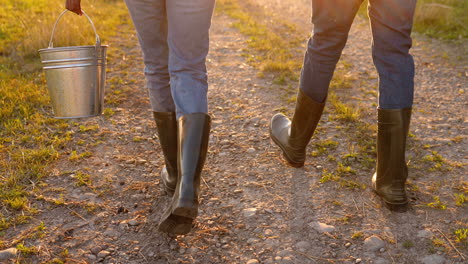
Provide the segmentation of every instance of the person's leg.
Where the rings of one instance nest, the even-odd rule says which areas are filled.
[[[372,49],[373,60],[379,76],[379,109],[399,109],[412,107],[413,101],[414,79],[414,62],[412,56],[408,53],[412,45],[411,33],[416,2],[416,0],[371,0],[369,3],[369,14],[373,38]]]
[[[167,41],[167,26],[166,5],[165,0],[155,0],[151,1],[145,0],[125,0],[137,32],[138,39],[142,49],[145,68],[145,74],[147,86],[149,93],[152,110],[155,112],[175,112],[175,107],[171,92],[168,65],[169,51]]]
[[[215,0],[193,0],[189,1],[177,0],[167,0],[168,28],[169,58],[169,70],[171,78],[171,85],[172,93],[176,107],[177,117],[187,114],[196,113],[208,113],[207,98],[207,91],[208,87],[207,78],[207,71],[205,63],[209,48],[209,31],[211,24],[211,19],[214,7]]]
[[[305,150],[313,134],[322,114],[324,108],[329,86],[336,64],[340,57],[347,40],[349,30],[358,9],[362,1],[360,0],[312,0],[312,21],[314,25],[314,35],[309,40],[300,79],[300,88],[298,93],[295,111],[292,121],[282,114],[277,114],[272,118],[270,126],[270,135],[273,140],[283,151],[283,155],[291,166],[300,167],[304,165],[306,155]]]
[[[162,183],[165,190],[169,194],[173,193],[176,185],[177,177],[177,126],[175,114],[175,105],[172,98],[168,66],[167,24],[166,7],[165,0],[125,0],[135,26],[142,51],[144,60],[146,82],[154,117],[156,123],[159,140],[165,160],[165,167],[161,170]]]
[[[205,161],[208,147],[211,119],[207,112],[207,75],[205,63],[209,45],[209,31],[214,5],[214,0],[167,0],[168,25],[168,40],[170,52],[169,59],[169,69],[171,77],[171,88],[177,111],[178,127],[178,179],[173,198],[170,205],[163,215],[158,227],[160,231],[177,234],[186,234],[191,230],[193,221],[198,213],[198,201],[200,190],[201,175]]]
[[[308,96],[318,103],[323,103],[327,96],[329,85],[331,80],[337,63],[340,57],[347,40],[349,31],[355,16],[363,0],[312,0],[312,10],[313,36],[309,39],[302,69],[300,81],[300,89]]]
[[[408,134],[413,101],[414,79],[414,64],[413,59],[409,52],[412,43],[411,36],[412,23],[416,4],[416,0],[371,0],[369,6],[369,14],[373,37],[372,51],[374,63],[379,74],[379,97],[378,120],[377,149],[377,167],[372,179],[373,187],[377,194],[382,197],[385,205],[392,210],[405,210],[408,201],[405,189],[405,184],[408,174],[408,170],[405,159],[406,138]]]

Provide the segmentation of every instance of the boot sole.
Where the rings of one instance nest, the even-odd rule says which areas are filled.
[[[381,200],[385,207],[391,211],[398,212],[405,212],[408,210],[408,206],[409,202],[407,201],[406,201],[402,203],[391,203],[387,201],[381,196],[379,194],[375,189],[374,187],[373,189],[374,193],[381,198]]]
[[[272,131],[270,126],[269,133],[270,131],[270,137],[277,146],[282,150],[282,154],[284,158],[290,166],[297,168],[303,167],[304,166],[304,162],[300,162],[300,163],[292,161],[287,155],[286,152],[282,146],[277,139],[273,136]]]
[[[385,207],[391,211],[398,212],[406,212],[408,209],[408,202],[396,204],[394,203],[390,203],[382,199],[385,206]]]
[[[162,221],[161,222],[158,227],[158,230],[162,232],[174,234],[179,235],[183,235],[188,233],[191,231],[193,222],[194,219],[186,217],[180,216],[174,214],[170,214],[169,216]]]
[[[173,211],[167,215],[163,216],[163,219],[158,226],[158,230],[162,232],[175,234],[180,235],[186,234],[190,232],[192,228],[193,222],[196,217],[198,213],[198,209],[191,207],[178,207],[170,211]]]

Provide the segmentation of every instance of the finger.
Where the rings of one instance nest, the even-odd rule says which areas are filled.
[[[66,6],[65,4],[66,9],[67,9],[79,15],[82,15],[81,7],[80,5],[80,1],[72,0],[66,0]]]

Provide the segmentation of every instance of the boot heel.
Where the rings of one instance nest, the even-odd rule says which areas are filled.
[[[179,201],[179,204],[174,208],[173,208],[163,216],[163,218],[158,227],[158,230],[164,232],[178,234],[186,234],[191,231],[192,225],[194,220],[197,216],[198,212],[198,207],[192,202],[187,202]]]
[[[298,168],[303,167],[305,162],[294,162],[291,160],[289,158],[286,154],[287,153],[283,152],[283,157],[287,162],[289,165],[295,168]]]
[[[162,232],[175,234],[180,235],[186,234],[190,232],[192,228],[192,226],[194,219],[173,214],[169,214],[168,216],[163,219],[160,223],[158,227],[158,230]]]
[[[398,212],[406,212],[408,209],[408,202],[399,204],[390,203],[385,201],[383,201],[384,204],[386,208],[387,208],[391,211]]]
[[[178,216],[195,219],[197,217],[198,213],[198,212],[197,208],[189,207],[178,207],[173,210],[173,214]]]

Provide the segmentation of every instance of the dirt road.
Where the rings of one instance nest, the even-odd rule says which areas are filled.
[[[466,163],[466,60],[452,59],[450,51],[452,46],[435,50],[436,44],[416,36],[414,52],[417,67],[415,111],[411,131],[413,135],[409,149],[411,208],[407,213],[395,214],[382,207],[380,201],[370,189],[371,168],[358,166],[358,158],[351,155],[358,144],[350,135],[352,127],[333,117],[335,111],[330,107],[325,113],[308,152],[325,142],[330,142],[321,155],[308,155],[305,167],[300,169],[288,167],[279,156],[279,150],[268,138],[268,119],[282,107],[292,109],[293,103],[287,103],[279,95],[282,86],[267,78],[258,78],[258,71],[247,63],[244,53],[247,38],[231,27],[233,19],[220,12],[214,16],[208,65],[210,80],[210,113],[213,118],[212,133],[202,189],[201,206],[195,229],[190,235],[173,237],[157,232],[156,225],[170,198],[162,194],[159,185],[159,173],[163,163],[144,85],[140,52],[133,29],[127,25],[122,26],[121,36],[114,40],[109,75],[109,97],[120,103],[110,109],[105,116],[83,122],[81,128],[73,132],[76,144],[70,147],[69,154],[92,153],[75,160],[65,156],[56,164],[53,175],[47,178],[38,198],[38,215],[30,224],[7,230],[11,244],[20,238],[39,250],[31,256],[18,255],[26,262],[39,263],[56,259],[71,263],[291,263],[463,263],[467,254],[466,243],[456,241],[455,230],[467,230],[466,202],[457,206],[455,194],[467,194]],[[369,30],[365,21],[359,18],[353,28],[342,59],[350,64],[348,75],[357,80],[354,86],[341,94],[362,111],[361,117],[371,125],[375,122],[375,94],[365,92],[376,89],[376,74],[371,63]],[[276,19],[296,23],[305,36],[310,29],[310,8],[306,0],[292,2],[255,0]],[[344,163],[344,170],[341,181],[322,180]],[[39,234],[37,227],[42,221],[47,228]],[[433,199],[438,196],[439,204]]]

